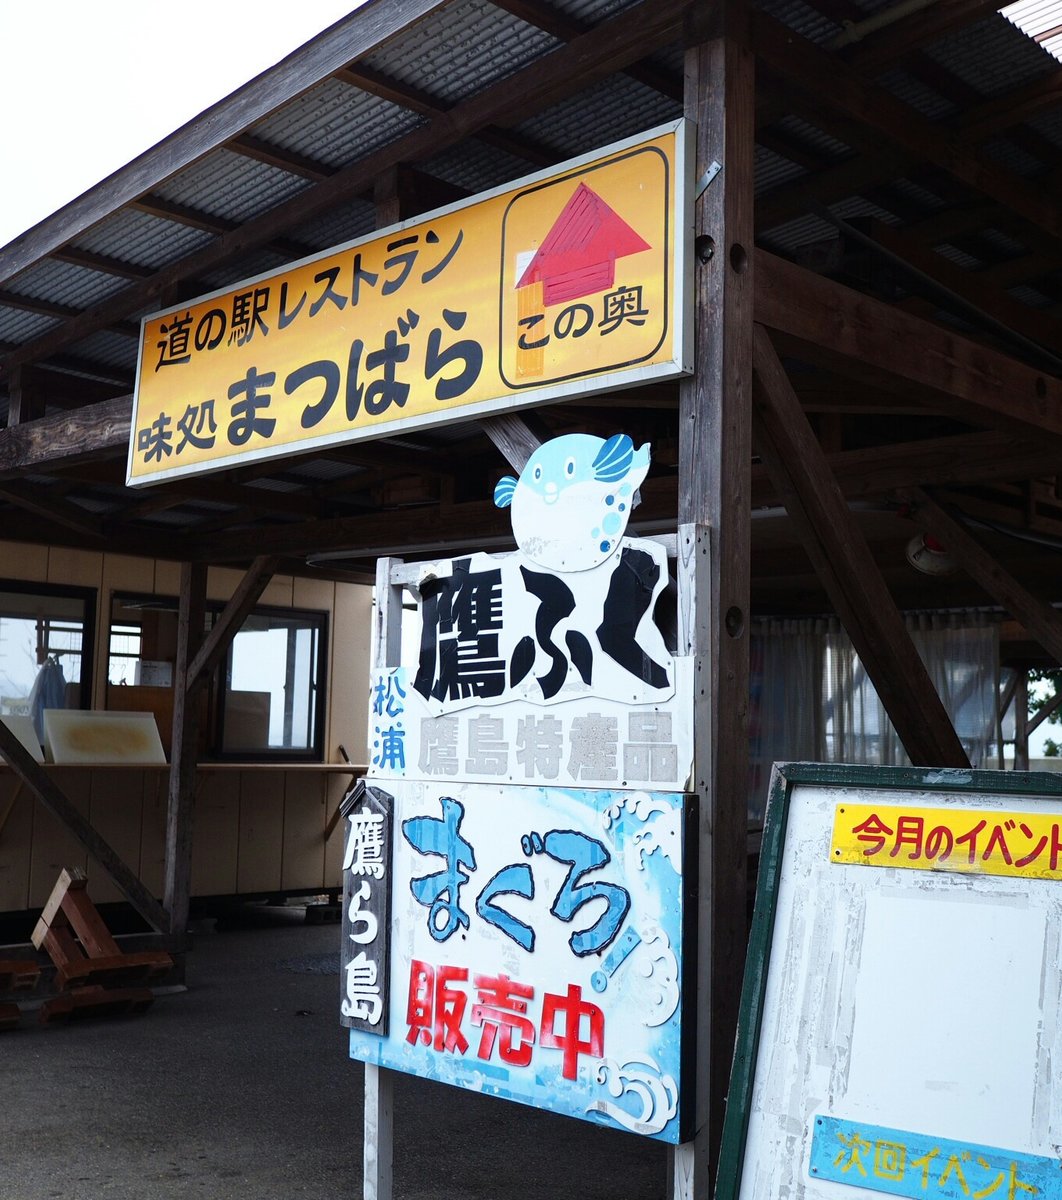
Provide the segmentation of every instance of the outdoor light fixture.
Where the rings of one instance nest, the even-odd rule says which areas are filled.
[[[928,533],[918,533],[908,543],[905,550],[907,561],[919,571],[928,575],[940,577],[950,575],[956,572],[958,565],[940,541]]]

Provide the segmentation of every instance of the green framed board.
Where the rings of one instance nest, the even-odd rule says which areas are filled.
[[[839,766],[778,764],[772,778],[734,1064],[718,1172],[716,1200],[856,1200],[869,1192],[928,1199],[1062,1200],[1062,1090],[1052,1084],[1062,1047],[1062,775],[1030,773]]]

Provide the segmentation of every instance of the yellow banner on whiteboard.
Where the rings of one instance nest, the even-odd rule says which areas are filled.
[[[491,193],[143,319],[127,474],[131,487],[395,432],[683,374],[689,370],[689,292],[684,274],[689,229],[688,126],[679,122]]]
[[[890,805],[862,805],[846,803],[835,805],[830,857],[834,863],[1049,879],[1062,878],[1062,813],[993,811],[985,809],[925,808]]]

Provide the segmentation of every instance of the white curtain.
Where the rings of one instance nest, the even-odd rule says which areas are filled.
[[[762,819],[772,762],[786,760],[905,765],[910,763],[852,644],[836,619],[787,620],[770,619],[754,621],[751,640],[750,767],[749,815],[753,821]],[[999,765],[999,624],[987,615],[967,612],[952,614],[909,613],[904,621],[973,766],[995,767]]]

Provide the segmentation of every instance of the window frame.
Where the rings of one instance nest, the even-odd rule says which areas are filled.
[[[92,708],[94,690],[95,646],[97,630],[97,589],[89,587],[24,580],[0,579],[0,595],[5,592],[22,595],[81,600],[84,606],[83,635],[81,654],[81,677],[79,683],[79,709],[86,711]],[[0,620],[4,616],[0,603]]]

